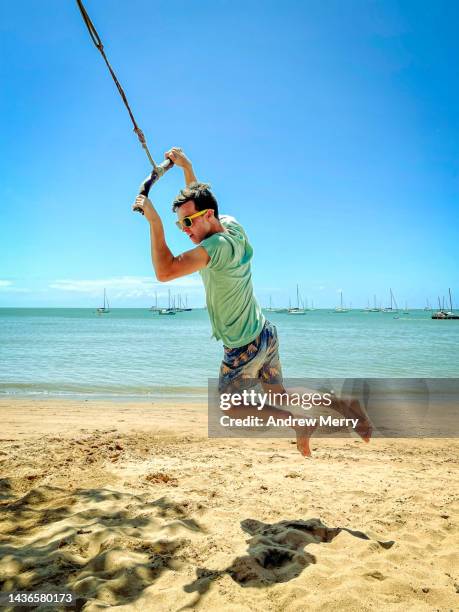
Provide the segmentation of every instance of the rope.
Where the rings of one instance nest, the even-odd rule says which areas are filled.
[[[126,107],[134,127],[134,130],[153,168],[158,168],[149,151],[144,134],[137,124],[132,112],[125,94],[105,54],[103,44],[81,0],[77,0],[77,3],[82,16],[94,44],[101,54],[114,81],[122,99]]]

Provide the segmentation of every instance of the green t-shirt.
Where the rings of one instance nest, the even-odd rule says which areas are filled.
[[[208,265],[200,271],[205,286],[207,307],[212,326],[213,335],[217,340],[221,339],[224,345],[230,348],[240,347],[250,343],[261,333],[265,320],[260,307],[253,293],[250,264],[253,254],[253,250],[242,227],[234,218],[227,216],[221,216],[220,221],[226,231],[214,234],[203,240],[200,244],[207,252],[210,258]]]

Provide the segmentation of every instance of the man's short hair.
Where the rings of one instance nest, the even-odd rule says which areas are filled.
[[[173,213],[184,204],[187,202],[192,200],[195,204],[196,210],[199,211],[207,209],[211,209],[214,211],[214,215],[218,220],[218,204],[216,199],[210,190],[210,185],[208,184],[197,182],[193,182],[179,192],[179,193],[173,202],[172,207]]]

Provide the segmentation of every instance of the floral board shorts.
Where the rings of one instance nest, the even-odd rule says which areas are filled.
[[[263,328],[259,336],[249,344],[241,347],[233,348],[224,347],[224,356],[220,369],[218,392],[237,392],[252,385],[255,381],[272,385],[282,383],[283,379],[278,349],[279,345],[277,330],[273,324],[266,320]]]

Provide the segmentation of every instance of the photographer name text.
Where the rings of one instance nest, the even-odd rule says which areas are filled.
[[[241,418],[235,418],[228,415],[224,415],[220,417],[220,425],[224,427],[264,427],[268,426],[283,427],[308,427],[312,428],[319,427],[351,427],[354,429],[358,426],[359,418],[340,418],[329,416],[321,416],[317,418],[313,417],[305,418],[290,416],[281,418],[270,416],[266,419],[252,415]]]

